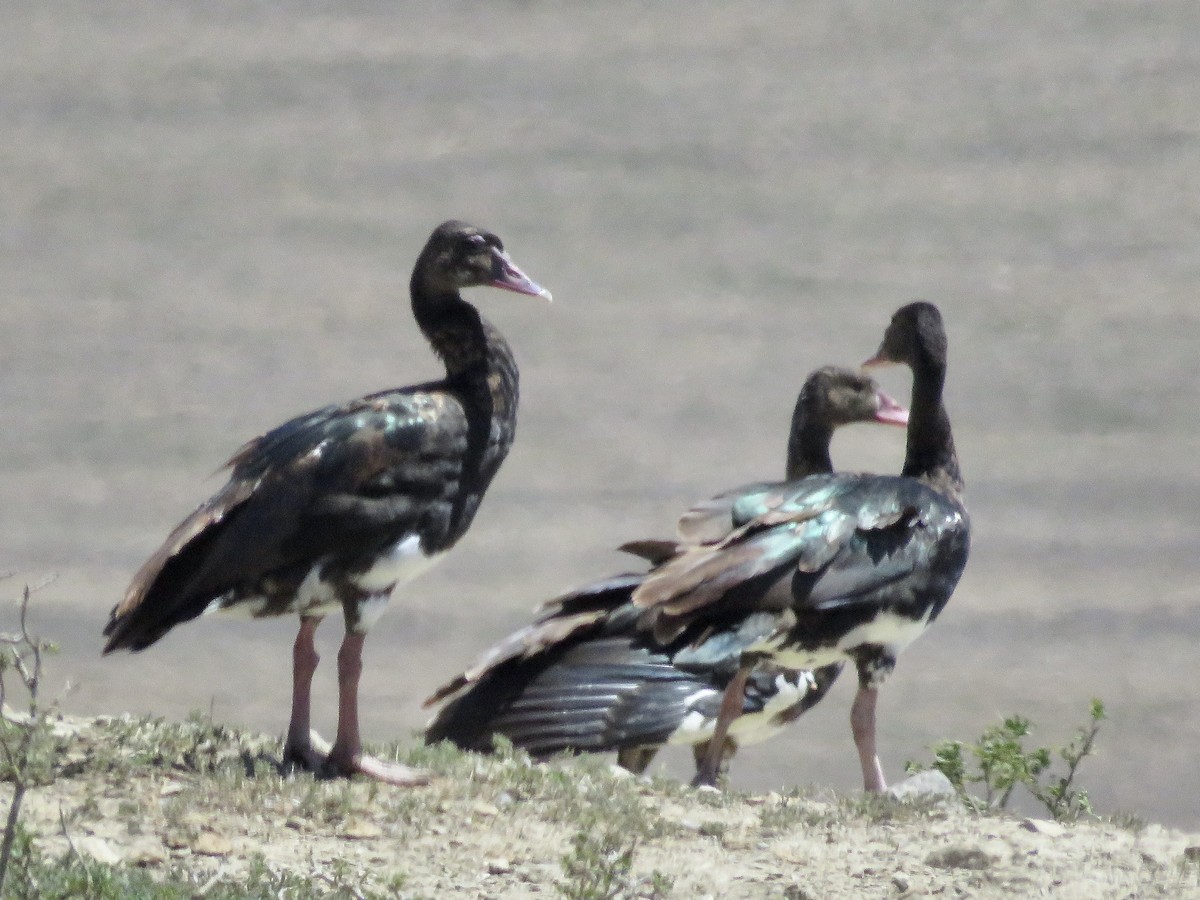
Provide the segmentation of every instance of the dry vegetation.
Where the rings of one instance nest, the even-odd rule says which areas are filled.
[[[1200,839],[1154,827],[1091,820],[1065,825],[974,812],[953,799],[908,801],[806,792],[763,796],[705,793],[662,781],[640,782],[593,758],[532,764],[519,752],[480,757],[441,748],[384,747],[384,753],[428,768],[437,775],[430,788],[406,790],[280,774],[278,740],[236,732],[197,717],[182,724],[125,718],[52,721],[39,744],[39,783],[27,795],[6,891],[8,896],[187,897],[688,897],[754,898],[947,896],[1172,897],[1200,895]]]

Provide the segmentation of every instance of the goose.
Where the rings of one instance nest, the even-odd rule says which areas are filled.
[[[412,579],[445,555],[467,531],[491,482],[513,443],[518,399],[518,369],[508,342],[459,292],[463,287],[490,286],[549,300],[551,294],[528,278],[513,262],[495,233],[452,219],[435,228],[417,259],[410,281],[412,311],[417,324],[446,367],[444,379],[376,393],[301,415],[246,443],[231,457],[229,481],[179,525],[138,571],[106,624],[104,653],[145,650],[177,625],[211,611],[238,611],[256,618],[296,613],[301,623],[293,647],[292,705],[284,753],[287,762],[330,777],[360,774],[403,787],[427,782],[424,773],[364,755],[360,736],[358,693],[364,641],[398,584]],[[324,616],[341,611],[346,629],[337,657],[338,715],[336,739],[330,748],[310,728],[311,683],[319,660],[313,637]]]
[[[756,666],[766,663],[793,670],[810,670],[841,662],[854,663],[860,683],[851,709],[851,727],[866,791],[881,792],[887,788],[877,751],[875,717],[879,689],[895,667],[898,655],[936,620],[950,598],[965,567],[970,546],[970,524],[963,497],[964,485],[943,396],[947,365],[947,338],[940,310],[931,303],[920,301],[901,307],[892,318],[879,349],[864,365],[904,364],[912,370],[912,391],[904,467],[900,475],[829,474],[729,493],[683,517],[694,539],[656,566],[633,591],[631,603],[643,611],[638,623],[659,643],[690,642],[713,629],[734,630],[745,644],[737,671],[727,684],[713,738],[694,783],[716,786],[725,736],[742,710],[745,686]]]
[[[442,687],[425,702],[429,706],[470,687],[443,708],[425,732],[428,743],[447,739],[466,749],[487,750],[498,733],[537,756],[566,750],[595,752],[617,750],[619,764],[639,775],[663,743],[691,744],[701,759],[715,725],[723,689],[736,671],[739,658],[736,636],[716,628],[695,646],[682,642],[659,645],[637,627],[642,612],[629,601],[646,576],[623,573],[569,593],[545,605],[540,620],[514,633],[483,654],[477,664]],[[809,374],[797,398],[789,433],[786,474],[790,480],[832,470],[829,451],[834,429],[853,422],[872,421],[904,426],[908,412],[879,389],[872,379],[858,372],[827,366]],[[764,740],[821,700],[843,668],[840,661],[812,672],[763,667],[757,669],[744,690],[743,714],[723,752],[727,759],[737,746]],[[675,541],[640,541],[622,547],[659,565],[679,550]]]

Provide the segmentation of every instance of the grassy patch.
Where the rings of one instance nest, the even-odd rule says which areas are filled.
[[[6,900],[130,900],[191,900],[198,897],[214,900],[325,900],[337,897],[377,900],[397,897],[405,882],[404,875],[394,875],[375,886],[365,884],[361,873],[348,866],[333,865],[312,873],[302,874],[271,866],[260,854],[251,858],[245,874],[235,877],[215,878],[177,866],[154,872],[136,867],[101,864],[72,851],[58,858],[41,853],[31,835],[23,829],[18,829],[8,884],[3,895]]]

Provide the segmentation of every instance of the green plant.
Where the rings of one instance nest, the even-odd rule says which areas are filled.
[[[613,900],[630,895],[632,891],[631,872],[637,839],[627,840],[616,831],[607,828],[596,835],[585,828],[572,837],[571,852],[563,856],[561,862],[566,878],[556,884],[560,894],[569,900]]]
[[[779,797],[775,801],[763,805],[759,815],[761,828],[770,833],[779,832],[798,825],[807,828],[816,827],[828,822],[830,815],[829,806],[816,803],[807,794],[799,791],[795,791]]]
[[[1137,834],[1143,831],[1146,827],[1148,823],[1144,817],[1136,813],[1122,810],[1118,810],[1107,817],[1107,821],[1115,827]]]
[[[941,770],[971,808],[979,812],[1006,808],[1016,787],[1021,784],[1039,801],[1056,820],[1075,821],[1080,815],[1093,813],[1087,792],[1075,788],[1075,780],[1082,761],[1092,753],[1101,722],[1106,718],[1104,704],[1098,699],[1092,699],[1089,721],[1078,729],[1070,742],[1056,751],[1045,747],[1026,748],[1024,741],[1032,732],[1032,722],[1023,716],[1013,715],[1004,719],[1003,723],[986,728],[977,743],[945,740],[933,747],[934,760],[928,766],[910,762],[905,765],[910,773],[927,768]],[[1065,763],[1067,769],[1060,775],[1051,771],[1055,754]],[[972,795],[967,788],[971,785],[981,785],[983,797]]]
[[[643,896],[648,896],[649,900],[663,900],[670,895],[674,887],[674,879],[655,869],[650,875],[645,890],[647,893],[643,893]]]
[[[1075,820],[1082,814],[1094,814],[1086,791],[1073,789],[1073,784],[1079,767],[1083,760],[1091,754],[1101,723],[1106,717],[1104,705],[1099,699],[1092,698],[1089,722],[1077,729],[1075,736],[1066,746],[1059,748],[1058,753],[1066,765],[1066,772],[1046,785],[1036,784],[1034,794],[1047,808],[1056,820]]]
[[[3,896],[8,900],[55,900],[82,897],[104,900],[126,897],[184,898],[188,895],[181,889],[170,893],[168,886],[156,884],[149,874],[139,870],[123,871],[97,864],[85,865],[77,853],[69,853],[58,859],[49,859],[39,852],[30,833],[18,825],[14,833],[11,877],[7,881]]]
[[[13,876],[3,896],[6,900],[72,900],[83,897],[93,900],[187,900],[202,896],[208,900],[348,900],[381,900],[397,897],[404,884],[404,875],[397,873],[384,880],[380,890],[365,886],[363,873],[346,864],[317,867],[309,873],[292,872],[272,866],[259,854],[251,858],[246,872],[240,876],[215,878],[174,866],[158,874],[133,867],[108,865],[90,861],[73,851],[57,858],[39,852],[29,833],[19,826],[15,836]]]

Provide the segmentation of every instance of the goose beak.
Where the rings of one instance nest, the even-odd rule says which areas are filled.
[[[494,257],[491,286],[508,290],[527,295],[541,297],[550,302],[552,298],[551,292],[540,286],[525,275],[505,252],[498,250],[493,250]]]
[[[876,422],[901,426],[907,426],[909,417],[909,410],[881,390],[876,390],[877,407],[875,417]]]

